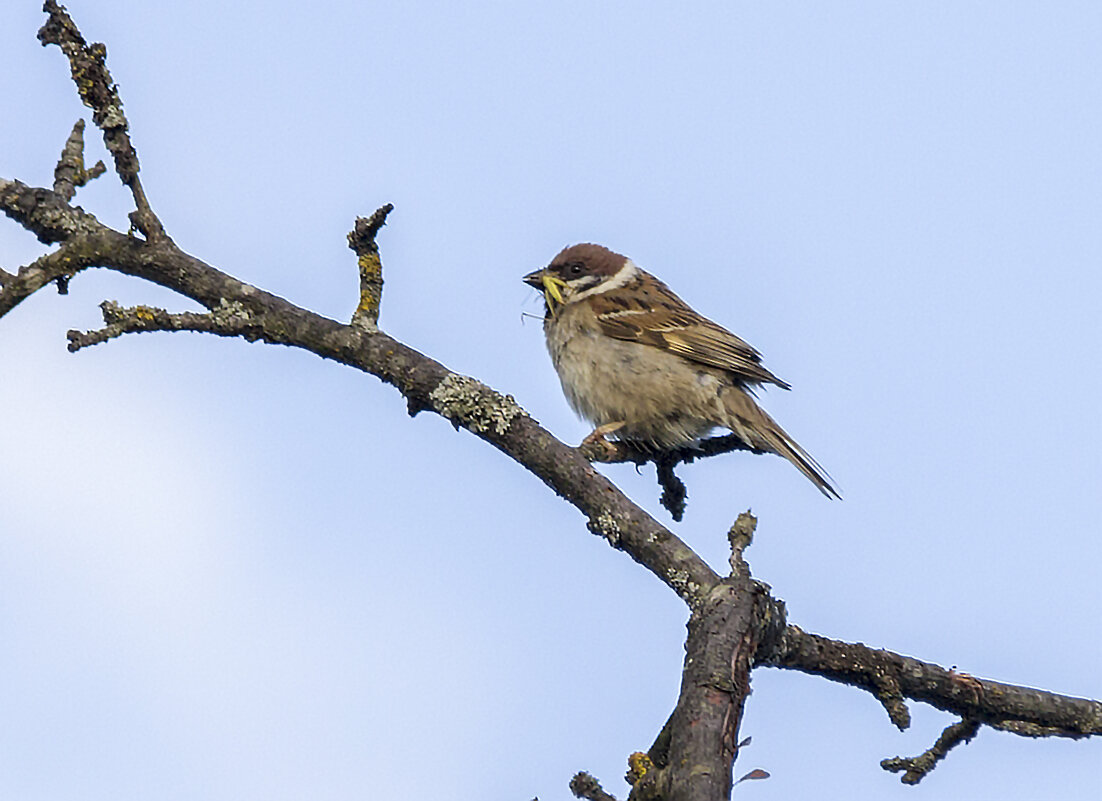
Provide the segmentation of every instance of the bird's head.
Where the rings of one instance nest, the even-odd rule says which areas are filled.
[[[556,256],[548,266],[524,276],[523,281],[543,293],[549,312],[553,314],[557,308],[601,292],[614,285],[620,286],[636,272],[634,264],[624,256],[599,245],[586,243],[567,247]]]

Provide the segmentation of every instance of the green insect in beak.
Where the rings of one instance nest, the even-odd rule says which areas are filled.
[[[542,291],[549,314],[553,317],[557,308],[564,304],[563,289],[567,288],[567,283],[557,276],[548,267],[526,275],[522,281],[535,289]]]
[[[566,283],[557,277],[549,273],[545,272],[539,277],[542,284],[546,303],[550,312],[553,314],[555,309],[553,302],[558,304],[559,306],[563,305],[564,301],[561,289],[566,287]]]

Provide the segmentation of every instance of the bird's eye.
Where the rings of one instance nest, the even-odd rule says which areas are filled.
[[[573,276],[577,276],[581,275],[583,271],[583,267],[581,263],[576,262],[569,265],[568,270],[569,274]]]

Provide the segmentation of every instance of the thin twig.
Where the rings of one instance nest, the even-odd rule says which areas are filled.
[[[383,281],[381,260],[376,240],[378,232],[385,223],[387,216],[393,209],[393,205],[388,203],[377,210],[369,218],[357,217],[353,231],[348,234],[349,247],[357,254],[360,285],[360,295],[359,302],[351,320],[352,325],[366,331],[376,331],[380,309]]]
[[[74,125],[55,168],[53,189],[67,201],[71,201],[77,189],[106,172],[106,167],[101,159],[90,169],[85,168],[83,134],[85,126],[84,120],[80,119]]]
[[[571,792],[578,798],[582,798],[588,801],[617,801],[616,797],[604,791],[597,779],[586,772],[579,772],[572,779],[569,785]]]
[[[764,454],[770,452],[749,445],[736,435],[730,434],[701,440],[694,445],[663,452],[662,456],[669,459],[672,465],[691,463],[697,459],[738,451],[745,451],[755,454]],[[593,455],[592,461],[604,463],[617,463],[630,462],[641,465],[654,460],[657,453],[633,442],[616,440],[608,442],[611,447]]]
[[[67,285],[68,280],[78,272],[90,266],[82,247],[82,237],[75,237],[55,251],[43,255],[31,263],[20,268],[17,274],[4,273],[0,293],[0,317],[5,314],[35,292],[54,281]],[[0,185],[0,206],[4,205],[3,187]]]
[[[262,337],[262,329],[240,303],[227,302],[209,313],[171,313],[163,309],[149,306],[121,307],[114,301],[105,301],[100,304],[105,324],[104,328],[86,332],[71,330],[67,333],[69,352],[76,352],[82,348],[102,343],[123,334],[156,331],[188,331],[208,333],[224,336],[240,336],[252,342]]]
[[[660,456],[655,459],[656,475],[659,485],[663,488],[659,500],[661,505],[668,510],[674,520],[680,522],[683,518],[686,506],[687,489],[683,481],[675,474],[673,469],[676,462],[665,456]]]
[[[739,515],[728,531],[728,539],[732,552],[729,561],[731,569],[731,576],[744,575],[749,576],[749,570],[743,556],[743,552],[751,544],[757,523],[757,518],[748,510]]]
[[[882,760],[881,767],[889,772],[904,772],[900,782],[913,785],[918,783],[957,745],[971,741],[979,731],[980,723],[974,720],[964,719],[946,727],[932,747],[917,757],[896,757]]]

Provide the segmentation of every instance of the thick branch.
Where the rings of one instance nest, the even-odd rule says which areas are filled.
[[[1102,734],[1102,702],[1066,696],[1041,690],[981,679],[885,650],[874,649],[860,643],[847,643],[808,633],[790,624],[773,648],[758,653],[758,664],[797,670],[865,689],[884,701],[885,694],[920,701],[967,719],[1028,736],[1060,736],[1074,738]],[[903,729],[907,723],[893,717],[893,721]]]
[[[80,235],[93,235],[112,230],[104,226],[92,215],[72,206],[60,195],[50,190],[30,187],[17,180],[0,179],[0,207],[7,216],[35,235],[42,244],[53,244],[70,240]]]
[[[738,732],[746,699],[750,692],[750,673],[756,653],[784,629],[784,606],[769,596],[768,587],[752,579],[741,554],[752,538],[756,520],[746,512],[731,529],[732,574],[714,587],[705,602],[693,610],[690,618],[680,696],[676,708],[647,755],[655,770],[636,770],[631,800],[666,799],[680,801],[712,801],[729,797],[732,785],[732,767],[739,748]]]

